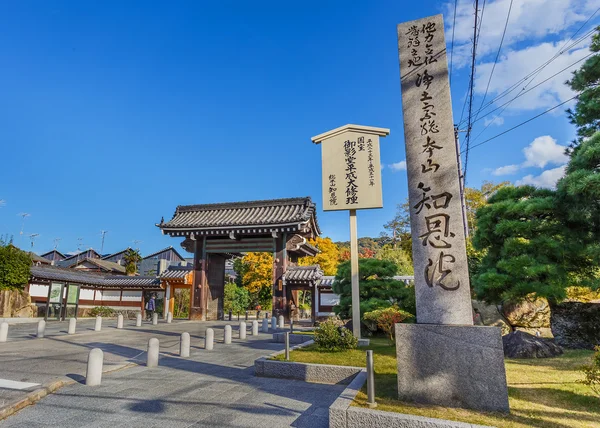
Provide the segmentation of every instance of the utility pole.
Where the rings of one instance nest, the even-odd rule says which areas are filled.
[[[459,132],[457,125],[454,125],[454,131],[456,152],[458,169],[459,184],[461,205],[462,209],[463,220],[465,239],[469,238],[469,232],[467,212],[466,206],[465,195],[465,187],[464,174],[462,170],[462,165],[460,153],[460,144],[458,132]]]
[[[104,241],[106,233],[109,231],[103,230],[101,232],[102,239],[101,244],[101,252],[100,250],[101,255],[105,254],[103,252]]]
[[[22,239],[23,238],[24,228],[24,224],[25,218],[29,217],[31,215],[28,213],[22,212],[17,215],[22,217],[22,226],[20,231],[20,235]]]
[[[34,241],[39,235],[38,233],[34,233],[29,235],[31,242],[31,248],[35,247],[34,246]]]

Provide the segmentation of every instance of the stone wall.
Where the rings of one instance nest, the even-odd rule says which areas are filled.
[[[9,318],[15,317],[16,318],[29,318],[37,315],[37,311],[35,305],[31,303],[31,298],[28,292],[20,290],[0,290],[0,317]]]
[[[552,306],[551,325],[552,332],[555,338],[555,342],[562,347],[577,349],[593,349],[595,345],[600,345],[600,303],[565,302],[560,304]]]

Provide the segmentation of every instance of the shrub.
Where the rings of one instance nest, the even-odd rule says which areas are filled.
[[[110,317],[115,316],[115,312],[112,308],[103,306],[96,306],[90,311],[90,315],[94,317],[97,316],[106,317]]]
[[[592,359],[592,363],[588,366],[584,366],[582,370],[585,376],[580,382],[588,386],[600,397],[600,346],[596,346],[594,349],[596,351]]]
[[[395,324],[412,319],[413,315],[405,311],[401,310],[396,306],[392,306],[387,308],[368,312],[363,315],[363,319],[370,324],[375,324],[377,328],[383,331],[393,344],[395,337]]]
[[[358,341],[349,330],[342,326],[337,325],[340,324],[334,320],[328,320],[319,324],[314,333],[314,340],[319,350],[326,351],[341,351],[347,349],[354,349],[358,346]]]

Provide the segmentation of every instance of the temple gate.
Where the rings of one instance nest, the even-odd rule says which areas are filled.
[[[292,282],[288,283],[284,275],[289,268],[295,269],[299,257],[316,255],[319,251],[306,241],[321,234],[316,217],[316,206],[309,197],[242,202],[178,206],[171,220],[166,223],[163,218],[156,226],[160,228],[163,234],[185,238],[181,244],[184,249],[194,254],[194,275],[191,297],[190,319],[203,320],[223,319],[223,299],[225,279],[225,259],[248,252],[273,252],[273,314],[288,317],[288,298],[290,289],[294,287]]]

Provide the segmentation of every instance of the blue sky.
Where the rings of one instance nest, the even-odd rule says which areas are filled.
[[[309,141],[312,136],[347,123],[391,128],[391,134],[381,142],[384,209],[359,212],[359,236],[377,236],[407,194],[402,116],[396,34],[396,23],[444,12],[450,41],[453,7],[445,2],[232,2],[74,2],[13,1],[0,3],[0,157],[0,234],[13,234],[17,244],[29,248],[29,234],[39,233],[34,250],[40,253],[54,248],[53,238],[60,238],[59,251],[76,251],[80,237],[83,248],[100,248],[100,230],[107,230],[104,252],[118,251],[138,239],[143,254],[180,242],[162,235],[154,224],[171,216],[177,205],[310,195],[321,206],[320,148]],[[515,0],[500,58],[491,81],[487,101],[550,58],[599,6],[600,0]],[[469,161],[468,186],[478,186],[485,180],[522,182],[551,187],[563,171],[562,147],[575,135],[561,108],[472,151]],[[487,115],[474,126],[474,137],[491,122],[476,144],[574,95],[564,85],[568,71],[514,101],[500,116]],[[489,0],[484,10],[476,79],[476,108],[485,90],[508,10],[509,0]],[[472,27],[472,2],[460,0],[457,17],[452,85],[454,115],[459,117],[468,83],[468,52]],[[347,212],[317,213],[323,234],[337,240],[348,240]],[[586,39],[548,66],[531,86],[588,54]],[[577,37],[599,22],[597,13]],[[24,222],[24,236],[20,237],[22,211],[31,214]]]

